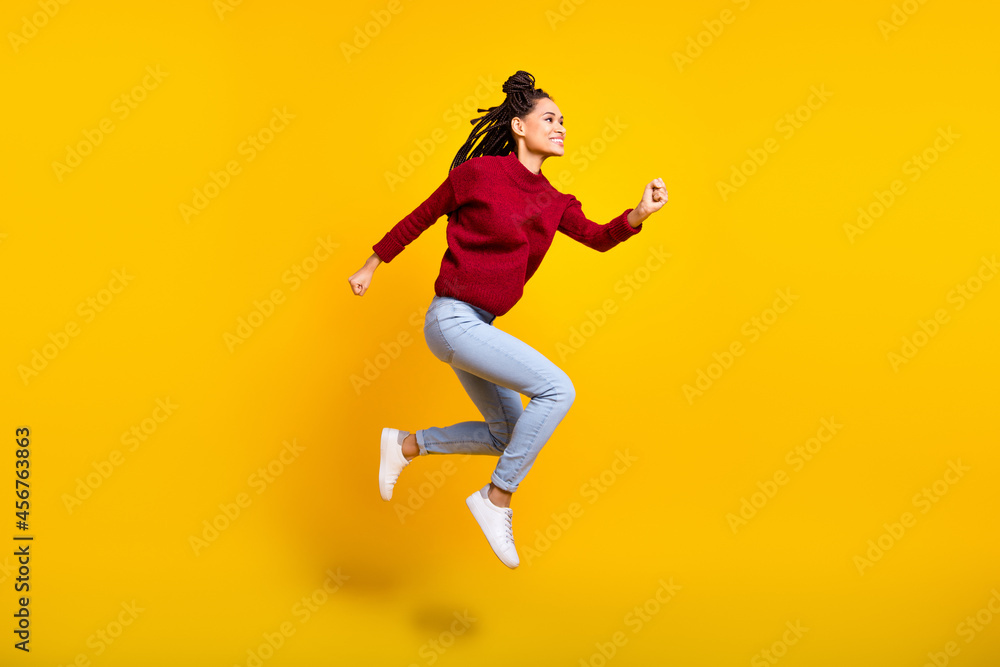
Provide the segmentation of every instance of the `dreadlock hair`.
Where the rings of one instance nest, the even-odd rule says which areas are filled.
[[[506,95],[504,102],[488,109],[478,108],[478,112],[488,112],[482,116],[469,120],[470,124],[476,124],[466,141],[458,151],[450,167],[449,171],[470,158],[486,155],[506,155],[518,148],[509,122],[515,117],[522,117],[533,110],[537,100],[544,97],[552,99],[545,91],[534,86],[535,80],[531,74],[519,69],[515,74],[509,77],[501,88]],[[473,148],[476,140],[481,138],[480,143]]]

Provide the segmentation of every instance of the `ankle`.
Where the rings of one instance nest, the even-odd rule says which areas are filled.
[[[510,506],[510,501],[512,493],[498,487],[491,482],[487,495],[491,503],[497,507],[506,508]]]
[[[411,460],[419,455],[419,447],[416,441],[415,434],[411,433],[404,438],[401,446],[402,452],[404,456],[407,460]]]

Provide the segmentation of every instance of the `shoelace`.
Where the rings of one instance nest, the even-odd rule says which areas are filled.
[[[509,508],[505,508],[505,529],[507,541],[513,546],[512,521],[512,510]]]

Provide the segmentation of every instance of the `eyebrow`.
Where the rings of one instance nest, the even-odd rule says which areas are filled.
[[[554,116],[554,112],[544,112],[543,115],[543,117],[550,114]],[[563,119],[565,117],[561,115],[559,119]]]

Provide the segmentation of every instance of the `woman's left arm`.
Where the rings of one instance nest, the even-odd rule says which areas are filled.
[[[661,179],[655,179],[646,185],[642,198],[637,207],[628,209],[607,224],[600,224],[588,219],[582,211],[582,205],[574,196],[570,195],[570,202],[563,213],[558,229],[575,240],[596,250],[604,252],[642,231],[642,222],[667,202],[667,193]]]
[[[633,211],[629,213],[628,221],[631,226],[638,227],[647,218],[653,213],[659,210],[668,201],[668,194],[662,179],[658,178],[646,184],[640,203]]]

